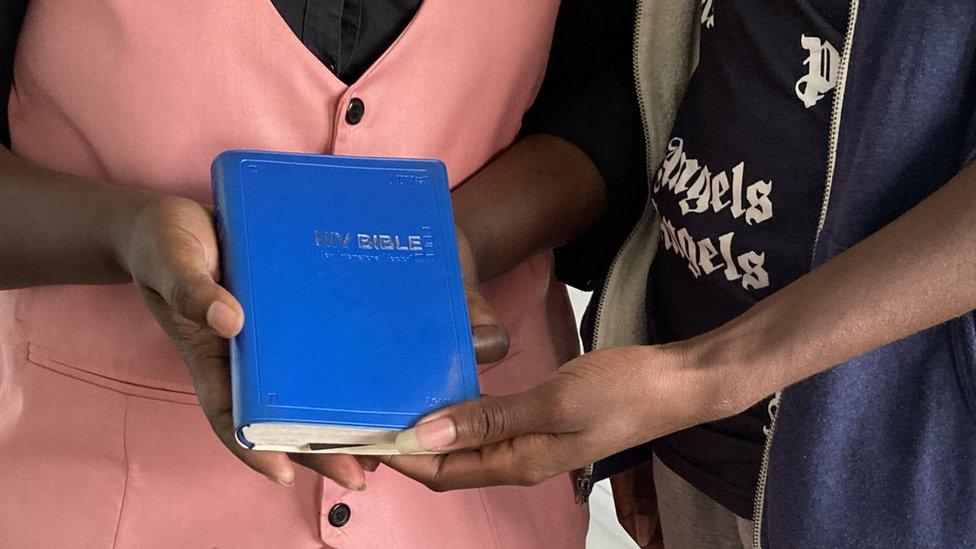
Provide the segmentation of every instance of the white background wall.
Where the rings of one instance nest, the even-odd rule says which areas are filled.
[[[587,549],[630,549],[638,547],[632,541],[629,536],[617,523],[609,484],[606,480],[595,485],[590,501],[590,527],[587,542]],[[590,294],[570,288],[570,295],[578,323],[589,300]]]

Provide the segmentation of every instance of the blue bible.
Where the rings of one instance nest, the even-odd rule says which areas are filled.
[[[479,395],[473,346],[458,257],[446,169],[442,162],[430,160],[367,158],[230,150],[215,158],[212,168],[215,214],[222,257],[222,282],[244,307],[244,330],[229,343],[234,419],[239,442],[250,449],[294,452],[395,454],[395,435],[429,412]]]

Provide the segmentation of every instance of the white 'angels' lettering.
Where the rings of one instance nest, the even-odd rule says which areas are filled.
[[[724,171],[713,174],[707,166],[702,166],[695,158],[689,158],[682,148],[684,144],[682,138],[673,138],[668,144],[668,152],[655,177],[653,190],[656,194],[662,189],[666,189],[678,196],[685,195],[678,203],[683,216],[692,213],[703,213],[710,210],[717,213],[728,209],[734,219],[744,218],[748,225],[759,224],[773,217],[773,207],[770,197],[773,187],[772,182],[760,180],[743,189],[744,163],[740,163],[731,169],[731,175]]]
[[[743,288],[747,290],[763,289],[769,286],[769,276],[764,267],[765,254],[749,250],[737,255],[733,255],[733,246],[734,232],[730,232],[718,237],[718,249],[710,237],[697,240],[684,228],[676,228],[670,220],[662,216],[660,221],[665,249],[670,250],[687,260],[689,269],[695,278],[712,273],[724,267],[723,274],[729,282],[739,281]]]
[[[708,28],[714,28],[714,0],[701,0],[702,9],[701,24]]]

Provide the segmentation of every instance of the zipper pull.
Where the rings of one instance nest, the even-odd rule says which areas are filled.
[[[593,479],[594,464],[591,463],[578,472],[575,483],[575,498],[577,505],[581,506],[587,504],[593,488]]]
[[[769,425],[763,427],[764,436],[769,437],[771,433],[773,422],[775,421],[778,414],[781,393],[777,392],[769,402],[767,407],[767,411],[770,419]]]

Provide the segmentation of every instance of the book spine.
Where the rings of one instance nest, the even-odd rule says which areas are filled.
[[[443,244],[447,267],[450,273],[448,290],[451,296],[457,340],[460,346],[462,364],[461,373],[464,379],[464,385],[459,400],[477,399],[480,394],[473,340],[456,241],[456,234],[447,168],[443,162],[432,160],[430,170],[438,183],[434,193],[440,212],[441,234],[449,236]]]
[[[238,442],[247,448],[252,446],[242,435],[242,429],[251,423],[261,405],[253,344],[253,329],[248,322],[248,316],[253,312],[250,288],[250,278],[244,205],[242,198],[241,171],[246,163],[244,158],[230,152],[217,157],[212,166],[212,186],[215,224],[220,246],[221,270],[221,284],[231,292],[240,303],[245,313],[245,322],[241,333],[229,341],[229,362],[232,390],[233,416]]]

